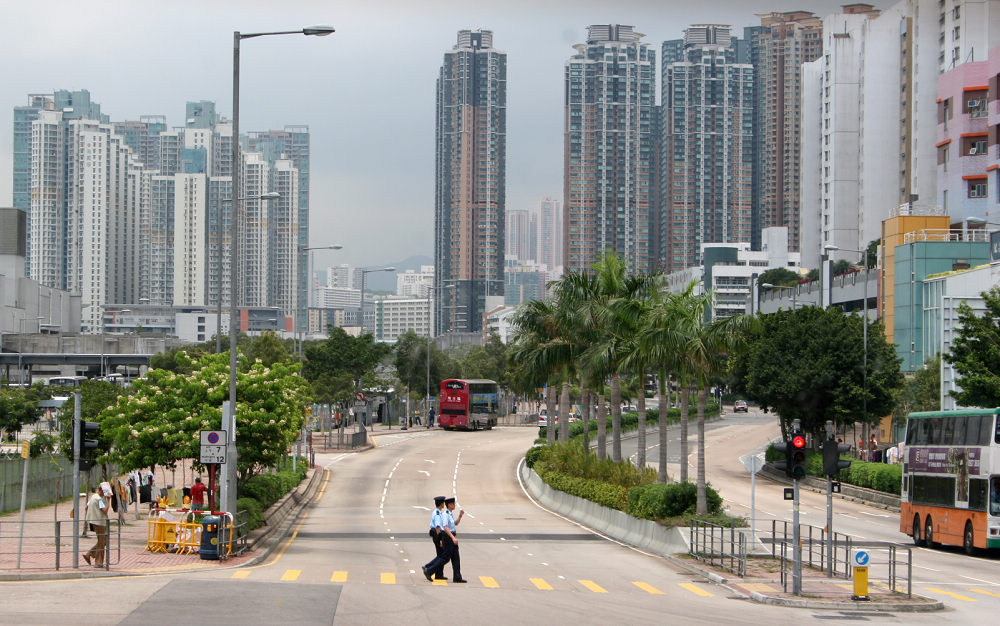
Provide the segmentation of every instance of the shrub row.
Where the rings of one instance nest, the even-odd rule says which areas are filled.
[[[670,484],[656,484],[657,473],[650,468],[640,471],[627,461],[615,462],[608,459],[599,460],[593,452],[585,452],[577,442],[563,442],[548,446],[535,446],[526,453],[526,461],[550,487],[642,519],[654,520],[695,514],[697,499],[697,488],[693,483]],[[719,515],[722,509],[722,499],[716,491],[707,485],[706,496],[709,515]]]
[[[237,510],[247,510],[249,515],[249,531],[258,528],[263,524],[263,513],[272,505],[298,486],[307,474],[308,466],[303,460],[297,464],[295,471],[289,468],[274,474],[261,474],[253,476],[242,482],[239,488],[241,496],[237,502]]]
[[[638,429],[638,412],[622,413],[621,418],[622,431],[626,432]],[[680,408],[669,408],[667,412],[667,424],[680,423],[681,415]],[[583,420],[579,420],[570,424],[570,438],[583,434]],[[646,409],[647,425],[657,424],[659,420],[659,409]],[[706,416],[713,416],[719,414],[719,407],[717,403],[710,400],[706,407]],[[596,432],[598,428],[598,422],[595,414],[588,422],[590,432]],[[689,410],[689,421],[695,421],[697,417],[697,408],[693,404]],[[608,434],[612,429],[612,417],[609,413],[605,419]],[[546,437],[546,427],[540,427],[540,438]]]
[[[855,459],[851,459],[851,467],[840,471],[836,479],[841,482],[886,493],[897,495],[901,494],[902,467],[898,464],[875,463],[862,461]],[[811,476],[824,477],[821,451],[806,450],[806,462],[807,474]],[[773,463],[779,459],[780,455],[773,446],[768,447],[765,453],[766,462]]]

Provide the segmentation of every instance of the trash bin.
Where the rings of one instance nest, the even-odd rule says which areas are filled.
[[[206,515],[201,519],[202,529],[199,550],[200,558],[204,560],[219,560],[219,533],[220,517],[212,515]]]

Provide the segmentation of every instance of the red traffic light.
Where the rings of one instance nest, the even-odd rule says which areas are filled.
[[[794,436],[791,443],[794,448],[804,448],[806,443],[804,437],[800,435],[796,435],[798,436]]]

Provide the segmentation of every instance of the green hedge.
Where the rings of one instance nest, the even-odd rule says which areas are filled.
[[[628,490],[624,487],[601,481],[574,476],[567,473],[552,469],[542,468],[539,474],[546,483],[552,488],[596,503],[609,508],[623,511],[627,509],[628,503]]]
[[[692,515],[696,512],[697,498],[697,488],[695,484],[688,482],[673,484],[653,484],[637,486],[628,490],[628,513],[634,517],[651,520],[660,520],[665,518]],[[706,485],[706,501],[709,516],[722,514],[722,498],[710,485]]]
[[[851,459],[851,466],[845,470],[841,470],[835,479],[841,482],[886,493],[901,495],[902,466],[898,464],[875,463],[862,461],[845,456],[841,458]],[[821,452],[810,450],[806,450],[806,466],[808,475],[817,477],[824,478],[822,456]],[[773,463],[778,460],[780,456],[771,444],[765,452],[765,458],[768,463]]]
[[[622,413],[621,418],[622,432],[628,432],[638,429],[638,412]],[[581,418],[570,424],[570,438],[583,435],[583,422]],[[681,418],[680,408],[671,408],[667,410],[667,424],[679,423]],[[646,409],[647,425],[650,426],[659,423],[659,409]],[[706,416],[714,416],[719,414],[719,405],[711,399],[706,406]],[[595,434],[599,425],[595,414],[588,422],[589,430]],[[697,407],[693,404],[689,410],[689,422],[697,421]],[[608,434],[612,429],[612,417],[609,413],[606,417],[606,425]],[[546,435],[546,427],[539,427],[539,437],[543,439]]]
[[[240,497],[237,502],[237,510],[244,510],[248,511],[250,518],[248,531],[255,529],[263,525],[263,512],[300,484],[307,474],[308,465],[303,458],[296,465],[296,470],[292,470],[290,464],[286,465],[287,468],[274,474],[258,474],[242,482],[239,486]]]

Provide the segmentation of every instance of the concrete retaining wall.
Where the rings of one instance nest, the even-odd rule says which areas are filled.
[[[613,538],[656,554],[665,555],[689,552],[689,530],[685,528],[666,528],[652,521],[634,518],[620,511],[608,508],[595,503],[551,488],[531,469],[522,461],[519,471],[523,482],[533,496],[546,507],[587,527]]]

